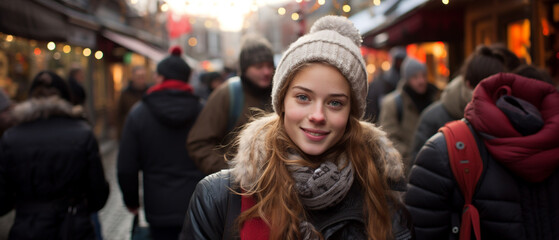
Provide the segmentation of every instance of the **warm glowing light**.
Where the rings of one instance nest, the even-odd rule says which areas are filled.
[[[71,46],[69,45],[65,45],[63,48],[63,52],[66,53],[70,53],[71,51]]]
[[[379,6],[381,2],[380,0],[374,0],[373,3],[375,6]]]
[[[291,18],[293,19],[291,20],[297,21],[299,18],[299,14],[297,13],[292,13]]]
[[[204,23],[204,26],[207,28],[212,28],[213,25],[211,21],[210,20],[206,20]]]
[[[87,48],[85,48],[82,53],[83,53],[83,55],[87,57],[91,55],[91,49]]]
[[[444,54],[445,48],[444,43],[440,42],[438,42],[433,45],[433,52],[434,56],[439,57],[440,57]]]
[[[13,41],[14,37],[11,35],[7,35],[6,37],[6,41],[9,42]]]
[[[545,36],[549,36],[550,32],[550,28],[549,23],[546,18],[541,17],[543,18],[541,18],[542,34]]]
[[[449,3],[449,0],[442,0],[442,3],[446,5]]]
[[[297,3],[301,3],[303,1],[301,0],[296,0]]]
[[[36,55],[40,55],[41,53],[41,49],[39,48],[35,48],[34,51],[35,56]]]
[[[285,16],[286,10],[286,9],[282,7],[281,6],[278,10],[278,14],[283,16],[284,14]]]
[[[371,63],[367,65],[366,68],[366,69],[369,74],[373,74],[376,70],[376,66],[373,64]]]
[[[162,12],[167,12],[169,9],[169,5],[167,3],[163,3],[160,8]]]
[[[132,1],[130,1],[132,5],[133,3],[133,5],[138,3],[138,0],[131,0]]]
[[[194,37],[192,37],[188,39],[188,42],[189,46],[193,47],[197,45],[197,39]]]
[[[344,6],[343,4],[342,10],[347,13],[348,12],[352,11],[351,10],[351,6],[350,6],[346,4]]]
[[[325,4],[325,0],[319,0],[317,1],[319,5],[324,5]]]
[[[382,63],[381,66],[382,70],[384,71],[388,71],[390,69],[391,65],[388,61],[386,61]]]
[[[48,42],[47,45],[47,49],[51,50],[51,51],[55,49],[56,48],[56,44],[53,42]]]
[[[103,52],[101,51],[96,51],[94,57],[95,55],[95,58],[99,60],[103,58]]]

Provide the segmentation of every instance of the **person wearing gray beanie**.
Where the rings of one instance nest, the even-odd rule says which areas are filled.
[[[237,151],[229,161],[230,169],[214,173],[199,182],[189,206],[180,239],[218,239],[227,238],[274,239],[412,239],[411,222],[394,190],[403,191],[403,166],[400,156],[382,131],[372,124],[361,120],[364,112],[367,87],[365,64],[360,52],[361,36],[351,21],[344,17],[336,16],[327,16],[319,19],[312,26],[310,32],[291,44],[285,52],[277,67],[271,94],[274,112],[265,114],[246,124],[239,134],[235,145]]]
[[[390,49],[389,54],[391,58],[391,68],[387,71],[383,71],[376,75],[369,85],[369,91],[367,97],[367,106],[365,115],[365,119],[373,123],[377,123],[379,118],[381,106],[380,105],[382,98],[388,94],[396,89],[401,78],[400,74],[402,63],[407,55],[405,48],[400,46],[397,46]]]
[[[407,174],[411,165],[412,160],[410,156],[412,147],[413,135],[417,126],[421,112],[429,105],[438,99],[439,95],[439,90],[427,81],[427,70],[426,65],[411,57],[407,57],[403,62],[401,68],[401,80],[397,89],[383,98],[381,102],[381,109],[379,123],[387,133],[389,137],[402,155]]]
[[[263,37],[253,34],[248,34],[242,38],[239,59],[240,76],[230,78],[211,93],[188,138],[186,146],[198,167],[207,174],[215,172],[228,167],[222,155],[233,153],[234,149],[219,146],[228,146],[236,136],[237,130],[247,123],[254,112],[250,109],[260,109],[266,111],[271,111],[270,96],[274,66],[273,52],[270,43]]]

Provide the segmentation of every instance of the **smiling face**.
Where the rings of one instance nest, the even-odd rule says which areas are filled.
[[[335,68],[329,65],[320,63],[315,63],[305,67],[298,72],[290,83],[285,96],[283,105],[284,109],[284,126],[289,137],[304,153],[314,156],[322,154],[336,144],[344,135],[350,114],[351,104],[350,100],[351,96],[351,92],[349,84],[345,77]]]

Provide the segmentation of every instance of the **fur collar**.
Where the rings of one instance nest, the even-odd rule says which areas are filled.
[[[70,103],[57,96],[52,96],[44,98],[32,98],[21,103],[15,106],[13,111],[13,115],[17,123],[22,123],[29,122],[41,119],[47,119],[51,117],[61,117],[80,118],[84,118],[84,112],[82,106],[74,106]]]
[[[239,134],[239,140],[238,153],[229,163],[231,168],[231,172],[234,182],[239,184],[240,188],[247,189],[252,188],[260,176],[263,169],[261,168],[267,160],[266,153],[265,139],[270,131],[271,122],[280,117],[276,114],[270,116],[262,117],[249,123]],[[361,121],[361,125],[364,130],[364,134],[371,144],[378,144],[383,151],[385,158],[382,160],[375,159],[377,166],[381,172],[385,174],[390,181],[397,182],[404,178],[403,164],[399,153],[388,139],[386,133],[376,127],[371,123]]]

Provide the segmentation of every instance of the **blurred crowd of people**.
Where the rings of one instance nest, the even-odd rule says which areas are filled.
[[[41,71],[32,81],[27,100],[16,104],[0,90],[0,216],[14,210],[16,216],[8,239],[103,239],[97,213],[105,204],[110,191],[121,191],[125,207],[137,217],[140,208],[144,209],[151,239],[230,239],[236,237],[258,239],[459,239],[464,199],[451,170],[445,136],[437,131],[447,123],[456,120],[466,121],[475,138],[483,164],[483,172],[473,195],[473,204],[478,208],[481,237],[488,239],[559,239],[559,104],[559,93],[547,71],[522,62],[502,44],[478,46],[443,90],[429,83],[426,65],[407,54],[403,47],[391,48],[392,68],[378,74],[368,84],[365,64],[360,52],[361,37],[351,22],[344,17],[326,16],[317,21],[308,33],[292,43],[276,66],[270,43],[262,36],[246,35],[240,48],[238,77],[215,71],[198,75],[202,86],[195,89],[191,83],[192,68],[183,60],[181,47],[171,47],[168,56],[157,64],[153,85],[148,85],[146,68],[140,65],[132,69],[129,85],[121,92],[117,108],[117,128],[119,147],[116,166],[119,189],[110,189],[104,174],[98,143],[88,119],[82,69],[73,67],[66,79],[50,71]]]

